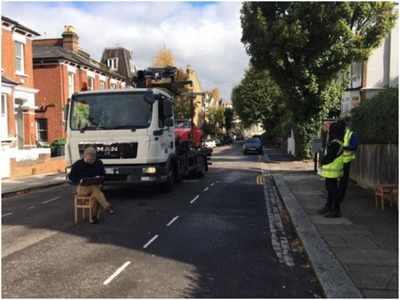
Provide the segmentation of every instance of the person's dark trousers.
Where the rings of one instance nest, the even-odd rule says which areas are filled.
[[[339,185],[339,192],[340,196],[339,199],[340,203],[342,203],[344,199],[348,185],[349,177],[351,162],[347,162],[349,163],[344,163],[343,168],[343,175],[340,180]]]
[[[340,206],[338,190],[338,182],[337,178],[325,178],[325,183],[328,194],[327,204],[326,205],[329,209],[329,211],[335,211],[339,212],[340,210]]]

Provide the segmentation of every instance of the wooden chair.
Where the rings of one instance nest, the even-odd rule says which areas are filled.
[[[94,201],[92,201],[90,196],[80,196],[79,197],[77,193],[74,193],[74,221],[76,225],[78,222],[78,210],[81,209],[82,211],[82,218],[84,219],[86,218],[86,214],[85,212],[87,208],[88,210],[89,223],[93,221],[94,211]]]
[[[380,199],[381,209],[384,210],[384,204],[386,198],[389,202],[391,207],[394,202],[392,199],[394,197],[393,194],[397,194],[398,189],[396,185],[390,184],[381,184],[376,187],[375,192],[375,203],[377,208],[379,204],[378,203]]]

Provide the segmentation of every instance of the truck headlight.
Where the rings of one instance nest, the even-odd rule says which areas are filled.
[[[157,170],[156,171],[156,167],[152,166],[153,167],[144,167],[143,169],[143,173],[148,174],[155,174]]]

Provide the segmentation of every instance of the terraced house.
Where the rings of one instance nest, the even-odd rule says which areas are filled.
[[[37,32],[7,17],[2,16],[2,78],[0,112],[0,138],[1,142],[0,149],[0,177],[9,177],[11,172],[11,161],[18,161],[28,159],[36,159],[43,149],[36,149],[35,105],[38,89],[34,88],[34,81],[32,59],[32,39],[40,35]]]
[[[35,86],[39,91],[37,99],[37,103],[43,111],[37,114],[36,119],[38,130],[38,142],[45,144],[50,143],[57,139],[65,137],[64,110],[69,98],[76,92],[83,90],[87,90],[116,89],[125,87],[127,84],[125,77],[113,71],[106,65],[94,59],[86,52],[80,48],[79,37],[73,26],[66,26],[61,38],[45,39],[36,39],[33,44],[33,63],[35,82]]]

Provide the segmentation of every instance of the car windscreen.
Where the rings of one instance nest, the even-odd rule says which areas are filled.
[[[246,144],[256,144],[260,145],[261,143],[261,141],[257,138],[253,138],[255,139],[250,139],[246,141]]]
[[[113,93],[103,94],[85,94],[74,96],[71,107],[71,120],[70,125],[72,130],[96,130],[119,129],[132,129],[147,128],[151,125],[152,109],[153,103],[148,101],[145,93]]]

